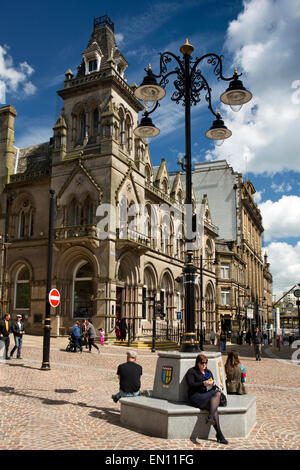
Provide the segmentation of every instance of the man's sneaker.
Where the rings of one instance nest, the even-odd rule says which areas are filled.
[[[111,397],[116,404],[118,402],[118,398],[117,400],[116,395],[112,395]]]
[[[22,360],[24,358],[20,357],[18,357],[16,358]]]

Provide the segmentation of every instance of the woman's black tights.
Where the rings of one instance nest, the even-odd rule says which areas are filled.
[[[213,425],[218,435],[222,435],[220,427],[219,419],[218,410],[217,410],[220,403],[221,392],[217,392],[216,395],[211,398],[210,403],[209,402],[207,409],[208,407],[210,417],[214,419],[214,423]]]

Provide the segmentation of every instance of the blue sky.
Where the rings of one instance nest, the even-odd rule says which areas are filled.
[[[300,280],[300,160],[299,156],[300,106],[300,64],[299,60],[300,40],[300,0],[217,0],[213,2],[209,0],[134,2],[115,2],[106,4],[90,0],[84,3],[71,1],[60,2],[54,1],[5,2],[1,7],[0,34],[0,105],[12,104],[17,108],[16,131],[16,146],[23,147],[48,140],[52,133],[52,128],[63,104],[55,91],[63,87],[64,73],[69,67],[75,74],[93,27],[93,18],[108,14],[114,23],[118,46],[129,63],[126,75],[129,84],[141,81],[149,61],[154,71],[158,71],[159,52],[168,50],[177,54],[186,37],[195,48],[194,57],[210,52],[224,55],[224,75],[231,76],[235,65],[243,74],[244,85],[253,92],[253,100],[237,114],[220,106],[219,98],[227,83],[217,81],[208,66],[203,68],[212,89],[215,109],[219,108],[227,126],[234,134],[220,147],[216,147],[204,137],[213,119],[204,100],[192,111],[193,161],[226,159],[232,167],[252,180],[256,189],[256,200],[262,212],[265,230],[264,247],[268,254],[274,281],[274,292],[285,290]],[[166,158],[169,170],[176,170],[178,157],[184,153],[183,107],[165,98],[153,116],[154,123],[161,129],[160,136],[150,143],[150,150],[154,166],[159,164],[161,158]]]

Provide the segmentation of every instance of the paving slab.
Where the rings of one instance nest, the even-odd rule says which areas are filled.
[[[120,422],[120,404],[115,404],[111,399],[112,393],[116,393],[118,386],[116,372],[118,364],[125,362],[127,348],[106,345],[101,348],[100,355],[96,352],[68,353],[64,350],[68,342],[67,338],[51,338],[50,364],[52,368],[48,371],[41,371],[43,338],[26,335],[24,339],[22,354],[23,360],[14,359],[0,363],[0,450],[60,450],[88,450],[92,449],[121,450],[220,450],[226,447],[217,443],[215,437],[187,439],[167,439],[148,436],[130,429]],[[295,366],[288,359],[283,363],[278,362],[277,358],[266,356],[267,348],[263,353],[262,362],[256,362],[253,356],[253,350],[246,345],[239,346],[235,345],[227,347],[237,349],[240,353],[242,362],[247,368],[247,380],[246,385],[249,395],[256,395],[256,424],[247,438],[229,438],[229,444],[225,449],[234,450],[300,450],[300,366]],[[138,362],[143,366],[142,389],[152,390],[158,354],[145,351],[138,351]],[[226,361],[226,356],[222,355],[222,360]]]

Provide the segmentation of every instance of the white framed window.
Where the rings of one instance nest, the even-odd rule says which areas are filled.
[[[18,310],[18,309],[22,310],[26,309],[26,310],[30,308],[30,274],[28,268],[25,266],[21,266],[18,271],[16,275],[15,283],[14,298],[14,309]]]
[[[89,68],[89,71],[90,73],[98,70],[98,63],[97,59],[91,59],[93,60],[89,60],[88,64]]]
[[[230,277],[230,265],[227,263],[222,263],[221,265],[221,269],[220,274],[222,279],[229,279]]]
[[[221,304],[224,305],[230,305],[230,289],[228,288],[221,288]]]

